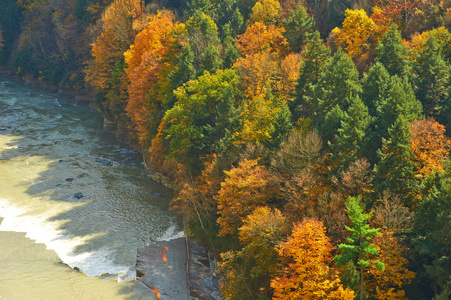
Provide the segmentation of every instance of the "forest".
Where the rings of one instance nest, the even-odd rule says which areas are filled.
[[[191,0],[0,0],[0,64],[22,77],[91,97],[91,105],[116,127],[115,133],[142,152],[148,167],[174,182],[176,195],[170,206],[188,222],[190,234],[213,249],[219,260],[221,294],[227,299],[448,299],[451,295],[451,166],[449,152],[451,141],[451,0]]]

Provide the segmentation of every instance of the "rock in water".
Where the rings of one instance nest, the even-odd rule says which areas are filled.
[[[78,192],[74,194],[74,198],[80,199],[84,197],[84,195],[80,192]]]

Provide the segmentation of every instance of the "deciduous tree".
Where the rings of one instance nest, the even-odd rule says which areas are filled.
[[[451,141],[445,134],[445,127],[431,118],[420,120],[415,120],[409,123],[411,135],[411,148],[414,159],[415,167],[415,174],[421,178],[423,178],[429,175],[434,171],[440,173],[444,171],[444,167],[443,163],[448,157],[449,149],[451,145]]]
[[[266,207],[258,207],[248,216],[244,220],[243,225],[239,230],[239,237],[243,248],[237,252],[229,252],[222,255],[223,259],[220,268],[220,272],[225,275],[221,280],[221,291],[225,294],[226,299],[261,298],[267,298],[271,297],[270,281],[277,269],[277,253],[275,246],[283,240],[290,230],[286,219],[278,209],[273,210],[265,206]]]
[[[376,31],[376,25],[371,18],[368,17],[364,9],[354,10],[346,9],[345,14],[345,18],[341,29],[337,27],[332,30],[335,39],[335,43],[340,46],[343,47],[351,58],[362,56],[366,57],[373,51],[379,41],[374,38],[374,34]]]
[[[410,283],[415,276],[415,272],[408,270],[407,266],[409,262],[406,258],[407,252],[408,249],[400,244],[399,239],[391,232],[385,232],[380,235],[375,237],[373,241],[378,251],[379,258],[384,264],[385,270],[381,271],[372,265],[367,269],[366,276],[366,288],[369,298],[381,300],[398,300],[406,299],[403,287],[404,286]]]
[[[144,11],[144,4],[142,0],[116,0],[107,8],[102,16],[101,22],[102,26],[100,33],[93,44],[92,51],[93,60],[89,62],[87,70],[86,79],[91,85],[103,91],[108,89],[111,72],[116,62],[123,59],[123,54],[128,50],[134,39],[137,33],[133,28],[133,21],[140,17]]]
[[[281,6],[278,0],[260,0],[255,3],[252,9],[252,13],[249,20],[253,23],[257,22],[261,22],[268,25],[272,24],[276,24],[278,22],[279,12],[281,10]]]
[[[166,112],[164,119],[171,124],[167,132],[171,147],[171,156],[182,162],[194,161],[194,166],[201,155],[205,155],[214,151],[217,145],[226,135],[236,131],[238,113],[236,99],[238,78],[234,70],[218,70],[214,75],[206,71],[204,75],[195,80],[190,81],[176,91],[177,101],[173,107]]]
[[[269,200],[275,197],[277,193],[277,182],[264,166],[259,166],[257,160],[246,160],[240,162],[239,166],[228,171],[225,171],[226,179],[221,184],[221,189],[216,199],[218,202],[218,212],[220,216],[217,221],[221,227],[220,235],[232,234],[236,233],[238,228],[242,226],[244,218],[251,213],[258,206],[263,206],[267,204]]]
[[[288,238],[287,242],[281,244],[277,250],[282,259],[284,267],[283,273],[272,280],[271,286],[274,290],[274,299],[287,299],[285,300],[298,299],[354,299],[354,292],[343,287],[338,276],[338,272],[334,269],[330,267],[332,246],[329,239],[325,233],[325,228],[321,221],[317,221],[312,219],[305,219],[299,224],[295,225],[292,235]]]
[[[161,11],[156,15],[150,17],[147,27],[138,34],[133,44],[130,48],[124,55],[127,66],[126,71],[129,83],[127,88],[129,95],[127,106],[127,114],[132,122],[132,129],[136,131],[141,145],[145,148],[149,146],[152,138],[156,135],[159,124],[163,115],[163,103],[169,98],[172,91],[170,90],[169,75],[174,70],[175,60],[175,50],[178,45],[177,38],[184,33],[184,25],[174,22],[172,13],[165,11]]]

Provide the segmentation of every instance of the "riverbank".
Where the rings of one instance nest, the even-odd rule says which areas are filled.
[[[215,263],[207,249],[202,247],[196,243],[184,238],[180,238],[172,241],[152,243],[145,247],[138,249],[136,261],[137,271],[137,279],[136,283],[145,294],[152,299],[153,292],[153,288],[161,289],[163,295],[162,299],[203,299],[207,300],[220,298],[217,292],[217,280],[214,279],[214,269]],[[43,93],[78,103],[87,104],[89,100],[75,101],[74,97],[68,93],[40,85],[39,82],[30,80],[26,81],[12,73],[2,69],[0,75],[7,80],[19,82],[23,82],[33,90],[38,93]],[[81,182],[82,179],[71,174],[64,177],[71,185],[77,182]],[[168,244],[167,261],[166,265],[162,260],[162,243]],[[157,199],[161,198],[161,194],[153,193]],[[142,276],[148,272],[142,272],[143,269],[151,271],[146,276]],[[65,159],[60,164],[69,163],[69,160]],[[154,265],[159,262],[161,265]],[[71,181],[66,179],[70,177]],[[159,180],[157,182],[164,183]]]

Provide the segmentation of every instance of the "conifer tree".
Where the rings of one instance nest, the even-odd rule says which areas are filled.
[[[322,139],[328,142],[333,142],[340,126],[342,121],[345,117],[345,112],[341,109],[339,105],[334,106],[326,115],[323,122],[317,124],[318,130]]]
[[[368,107],[368,111],[371,116],[376,116],[376,110],[382,101],[388,97],[388,93],[390,85],[390,76],[388,72],[385,68],[382,63],[378,62],[369,68],[368,72],[364,74],[362,81],[362,100],[364,104]]]
[[[307,42],[310,36],[313,32],[315,25],[313,17],[309,17],[305,8],[300,4],[297,9],[292,11],[288,19],[283,20],[283,25],[285,29],[284,36],[287,40],[293,52],[300,53]]]
[[[329,56],[330,52],[330,49],[324,45],[320,37],[320,33],[316,30],[312,35],[307,44],[303,53],[303,58],[301,61],[300,70],[295,92],[296,96],[293,108],[300,112],[301,117],[308,117],[313,109],[312,105],[312,97],[314,86],[317,84],[325,62]]]
[[[411,136],[409,126],[406,118],[401,114],[389,130],[389,139],[383,139],[383,146],[378,152],[381,161],[374,167],[375,176],[373,179],[373,189],[376,197],[381,197],[384,191],[389,191],[394,195],[398,195],[403,201],[405,205],[412,205],[413,198],[416,191],[416,183],[414,177],[414,168],[413,157],[410,146],[410,142]]]
[[[447,299],[451,296],[451,239],[449,238],[451,230],[451,165],[449,160],[448,165],[444,173],[440,174],[435,173],[425,180],[424,186],[428,186],[426,198],[419,203],[418,209],[415,214],[413,233],[413,249],[415,265],[418,275],[414,282],[415,285],[422,286],[424,290],[431,289],[433,294],[423,296],[430,298],[434,295],[436,300]],[[417,291],[421,293],[424,291]]]
[[[434,36],[431,35],[426,42],[422,53],[417,56],[416,63],[414,67],[415,74],[415,78],[414,82],[416,90],[415,91],[417,98],[423,103],[424,112],[426,116],[431,116],[437,119],[443,109],[445,102],[449,100],[449,83],[451,72],[450,65],[444,60],[439,46]]]
[[[236,60],[239,56],[238,50],[233,40],[231,27],[230,24],[226,24],[223,29],[223,33],[224,37],[223,42],[223,69],[227,69],[232,67]]]
[[[194,54],[189,43],[187,43],[182,49],[181,53],[177,59],[177,68],[169,75],[169,79],[172,85],[172,89],[175,90],[180,87],[185,83],[195,78],[196,72],[193,65],[194,59]]]
[[[337,52],[325,63],[323,71],[320,76],[313,97],[313,102],[317,102],[317,107],[314,111],[313,121],[322,122],[325,116],[333,107],[337,105],[343,110],[347,110],[351,100],[361,92],[361,87],[359,79],[359,74],[351,58],[340,48],[339,48]]]
[[[376,61],[381,62],[386,68],[390,75],[397,75],[401,77],[409,75],[409,61],[407,55],[408,50],[403,44],[401,35],[398,31],[398,27],[395,24],[390,27],[389,31],[385,34],[376,49],[377,57]]]
[[[341,123],[341,128],[339,128],[335,143],[331,143],[329,142],[332,152],[331,158],[336,162],[338,169],[338,173],[346,169],[354,161],[365,156],[364,149],[367,142],[367,132],[372,119],[368,114],[368,109],[357,95],[352,101],[348,111],[344,113],[344,117]]]
[[[368,221],[374,213],[364,213],[364,211],[360,196],[356,197],[351,197],[351,195],[345,203],[347,213],[352,225],[352,227],[345,226],[350,233],[346,243],[343,243],[338,246],[338,251],[343,253],[335,256],[334,260],[338,266],[346,265],[350,261],[360,269],[360,299],[364,300],[364,270],[370,263],[375,265],[380,270],[384,271],[384,264],[377,260],[371,260],[372,257],[376,256],[378,252],[374,244],[370,244],[370,240],[374,237],[380,234],[379,229],[370,229]]]
[[[375,122],[375,132],[376,136],[374,140],[377,146],[381,146],[382,137],[387,137],[388,130],[401,115],[409,122],[420,118],[422,114],[422,107],[421,102],[416,99],[412,86],[406,77],[401,78],[397,76],[392,76],[390,82],[390,89],[389,87],[387,98],[382,99],[377,109],[377,118]]]

